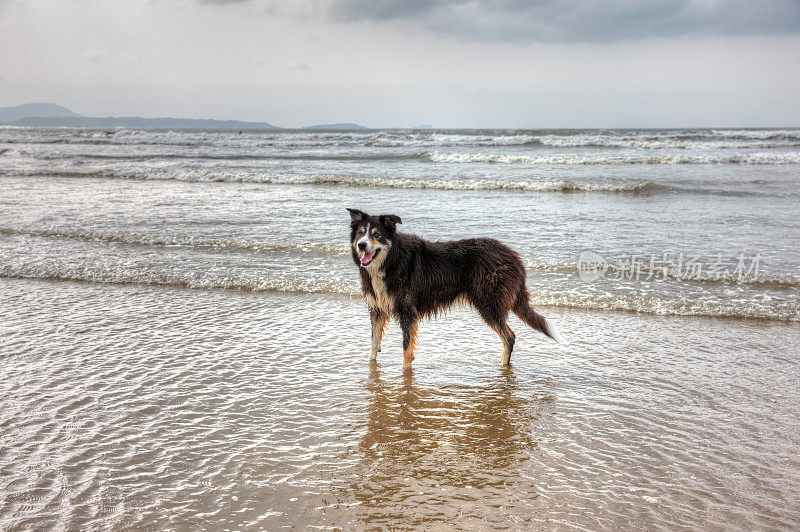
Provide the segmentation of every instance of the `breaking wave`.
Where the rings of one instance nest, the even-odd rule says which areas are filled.
[[[583,309],[637,312],[649,314],[684,316],[703,316],[710,317],[760,319],[800,322],[800,307],[794,306],[781,308],[776,306],[755,304],[751,302],[735,302],[684,300],[666,300],[645,296],[628,296],[596,294],[589,295],[548,293],[544,295],[537,295],[532,303],[539,305]]]
[[[293,154],[259,154],[255,153],[237,154],[209,154],[205,153],[189,154],[172,153],[128,154],[87,154],[83,153],[67,154],[55,154],[35,155],[39,160],[89,159],[117,161],[178,160],[201,160],[238,161],[281,160],[290,161],[294,160],[325,161],[329,160],[338,161],[352,161],[371,160],[382,161],[418,159],[424,156],[416,153],[412,154],[394,154],[384,153],[359,155],[355,154],[311,154],[307,153]]]
[[[156,272],[115,270],[103,268],[72,267],[68,268],[43,265],[0,265],[0,277],[22,279],[32,279],[50,281],[68,281],[101,284],[121,284],[167,286],[191,289],[218,289],[257,292],[279,292],[309,294],[337,294],[355,296],[361,295],[356,284],[333,281],[324,282],[307,280],[263,278],[257,279],[240,278],[229,276],[199,276],[188,274],[180,274]]]
[[[348,255],[350,247],[345,243],[323,242],[268,242],[239,239],[206,238],[172,234],[168,235],[142,233],[129,231],[110,231],[99,229],[69,228],[8,228],[0,227],[0,236],[22,236],[76,240],[90,242],[117,243],[132,245],[162,247],[184,247],[271,253],[285,251],[313,252],[330,255]],[[755,276],[739,276],[728,273],[712,274],[701,272],[688,276],[686,272],[673,268],[659,267],[657,271],[651,272],[646,268],[639,268],[638,273],[643,280],[651,274],[657,279],[674,281],[757,285],[770,286],[776,288],[800,288],[800,278],[795,277]],[[578,263],[558,263],[529,260],[522,260],[528,270],[534,272],[558,272],[577,275],[579,268]],[[606,275],[626,274],[631,270],[614,264],[607,264]]]
[[[241,278],[230,276],[197,275],[141,271],[116,270],[101,267],[61,266],[51,266],[39,264],[0,265],[0,277],[15,279],[30,279],[46,281],[62,281],[98,284],[119,284],[142,285],[211,290],[215,289],[254,292],[277,292],[303,294],[329,294],[360,297],[360,291],[355,281],[291,279],[279,278]],[[543,294],[536,294],[531,303],[537,305],[585,309],[640,312],[647,314],[762,319],[782,321],[800,321],[800,307],[767,305],[750,302],[710,300],[700,301],[692,299],[666,300],[645,295],[580,294],[573,291],[561,292],[549,291]]]
[[[427,154],[431,161],[445,163],[493,163],[543,165],[654,165],[707,164],[800,164],[800,153],[764,153],[721,155],[670,155],[648,156],[622,156],[604,155],[600,156],[556,155],[539,156],[481,153],[451,153],[436,151]]]
[[[340,132],[276,131],[184,130],[145,130],[125,129],[103,130],[76,128],[67,130],[68,136],[63,128],[16,128],[2,127],[0,131],[3,136],[0,141],[11,143],[42,144],[128,145],[203,147],[214,146],[233,148],[364,146],[382,148],[405,147],[512,146],[589,147],[655,149],[667,148],[684,149],[706,148],[717,149],[749,148],[756,149],[784,148],[800,145],[800,130],[556,130],[383,130]]]
[[[172,180],[192,182],[221,182],[299,185],[337,185],[358,187],[412,189],[458,190],[492,190],[554,192],[598,192],[621,193],[645,193],[672,190],[672,188],[651,182],[639,181],[627,181],[592,183],[580,183],[569,180],[543,180],[479,179],[462,180],[458,179],[395,178],[376,178],[352,176],[316,174],[283,174],[273,175],[244,171],[152,169],[143,171],[100,170],[94,171],[51,171],[41,170],[22,172],[0,170],[0,175],[84,178],[126,179],[137,180]]]
[[[106,231],[102,230],[73,228],[69,229],[28,229],[0,228],[0,235],[7,236],[26,236],[69,239],[76,240],[149,246],[179,246],[205,248],[240,250],[262,252],[295,251],[313,251],[323,253],[348,253],[349,246],[340,244],[313,242],[266,242],[238,239],[205,238],[180,235],[158,235],[125,231]]]
[[[417,160],[435,163],[474,163],[539,165],[546,166],[585,166],[668,165],[723,165],[775,165],[800,163],[800,152],[768,153],[738,153],[699,155],[677,154],[647,155],[526,155],[499,153],[465,153],[438,151],[424,151],[412,153],[383,153],[379,152],[363,153],[280,153],[274,154],[252,153],[145,153],[138,154],[88,153],[37,153],[33,151],[0,149],[0,156],[7,152],[13,154],[32,157],[41,161],[70,161],[81,160],[114,161],[161,161],[176,160],[199,161],[347,161],[396,161]]]

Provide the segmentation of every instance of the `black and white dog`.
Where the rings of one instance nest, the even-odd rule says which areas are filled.
[[[557,341],[557,332],[545,317],[537,313],[529,304],[529,294],[525,285],[526,271],[518,254],[498,241],[486,238],[477,238],[445,242],[429,242],[414,235],[397,232],[396,225],[402,223],[397,215],[372,216],[355,209],[348,209],[351,215],[351,250],[353,261],[359,266],[362,290],[370,310],[372,329],[371,360],[377,357],[385,327],[392,316],[399,322],[403,333],[404,368],[410,368],[413,360],[419,319],[434,315],[456,302],[464,302],[474,307],[485,321],[500,337],[503,343],[502,364],[508,366],[516,337],[506,322],[511,310],[526,324]]]

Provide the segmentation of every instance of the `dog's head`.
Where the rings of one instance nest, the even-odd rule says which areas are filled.
[[[393,215],[385,215],[371,216],[361,211],[354,209],[347,209],[351,216],[351,248],[354,261],[362,267],[370,269],[378,269],[386,258],[395,240],[396,234],[396,224],[402,223],[400,217]]]

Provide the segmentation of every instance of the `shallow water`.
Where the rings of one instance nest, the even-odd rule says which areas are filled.
[[[376,365],[368,363],[368,318],[362,302],[344,296],[234,293],[223,291],[0,279],[3,379],[0,383],[0,521],[7,530],[35,528],[234,528],[409,526],[469,528],[555,526],[586,528],[792,528],[800,521],[799,340],[797,324],[543,309],[558,320],[570,343],[558,346],[511,319],[519,339],[510,370],[499,366],[500,342],[473,313],[460,310],[422,326],[416,365],[412,373],[402,373],[399,330],[393,326]]]
[[[797,219],[800,178],[800,130],[614,130],[530,131],[486,130],[444,131],[293,132],[165,131],[16,128],[0,128],[0,276],[266,291],[356,294],[359,288],[347,252],[348,216],[344,207],[356,207],[370,213],[392,212],[404,219],[401,229],[435,240],[482,236],[498,238],[517,250],[526,262],[535,304],[666,314],[747,317],[800,322],[800,224]],[[583,253],[602,259],[603,277],[588,281],[578,275]]]
[[[0,128],[0,420],[0,528],[253,529],[340,527],[666,529],[793,529],[800,521],[800,222],[800,130],[711,130],[255,132]],[[423,325],[413,373],[402,372],[399,330],[392,326],[377,364],[368,364],[369,324],[347,245],[349,217],[344,207],[401,215],[401,229],[435,240],[480,236],[496,237],[517,250],[526,264],[533,303],[557,322],[567,343],[559,346],[510,319],[518,338],[510,369],[499,367],[500,341],[473,312],[461,309]]]

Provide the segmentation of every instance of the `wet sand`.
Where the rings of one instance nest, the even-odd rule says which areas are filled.
[[[518,341],[510,369],[499,366],[500,342],[475,314],[463,309],[422,325],[414,371],[403,373],[399,330],[393,323],[376,365],[368,363],[369,329],[367,312],[362,301],[342,295],[309,295],[0,279],[0,529],[15,530],[38,528],[210,529],[343,527],[506,528],[792,529],[800,520],[800,324],[792,322],[669,316],[542,307],[542,313],[557,320],[567,344],[557,345],[511,318]]]

